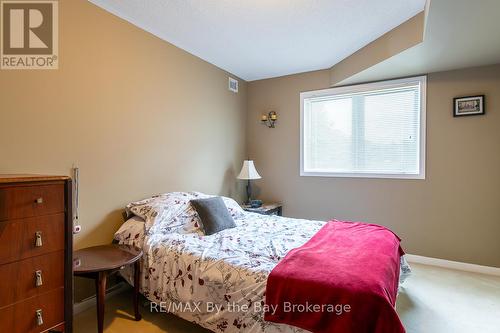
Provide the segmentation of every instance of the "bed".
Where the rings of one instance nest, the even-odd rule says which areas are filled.
[[[288,252],[304,244],[322,228],[326,222],[261,215],[243,211],[235,201],[229,198],[223,198],[237,226],[206,237],[201,230],[199,218],[189,203],[191,199],[209,196],[195,192],[174,192],[132,203],[127,206],[129,218],[115,234],[115,240],[123,244],[133,245],[143,249],[140,292],[151,302],[151,310],[171,313],[215,332],[307,332],[297,327],[270,322],[264,320],[266,282],[270,273]],[[409,268],[402,256],[400,281],[408,274]],[[125,269],[122,276],[132,284],[132,274]]]

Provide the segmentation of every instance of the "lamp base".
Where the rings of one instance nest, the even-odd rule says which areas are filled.
[[[247,205],[251,205],[251,184],[250,180],[248,180],[246,188],[247,196],[247,200],[245,204]]]

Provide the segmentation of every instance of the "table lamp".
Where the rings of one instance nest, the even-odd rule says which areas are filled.
[[[245,160],[239,175],[238,174],[237,179],[248,180],[248,183],[246,188],[247,194],[247,200],[246,204],[250,205],[251,203],[251,182],[249,182],[253,179],[260,179],[262,178],[259,174],[255,168],[253,160]]]

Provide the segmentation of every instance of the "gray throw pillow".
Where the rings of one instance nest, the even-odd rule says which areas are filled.
[[[205,235],[211,235],[220,231],[227,229],[236,227],[235,223],[221,197],[210,197],[212,198],[196,199],[190,201],[196,210],[200,218]]]

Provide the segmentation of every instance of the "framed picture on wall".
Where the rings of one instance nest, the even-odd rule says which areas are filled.
[[[465,116],[477,115],[481,115],[485,114],[485,95],[479,95],[477,96],[471,96],[454,98],[454,102],[453,115],[454,117]]]

